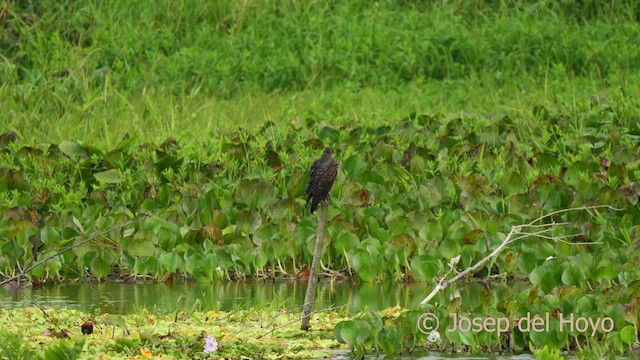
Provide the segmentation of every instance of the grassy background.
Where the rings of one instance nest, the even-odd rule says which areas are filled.
[[[103,147],[114,146],[127,131],[149,141],[160,141],[169,136],[189,139],[239,127],[256,127],[269,120],[283,124],[310,116],[334,124],[353,123],[376,125],[397,120],[411,113],[439,113],[454,116],[470,114],[508,114],[516,119],[530,116],[534,106],[556,108],[569,113],[605,103],[632,109],[637,107],[640,60],[640,6],[633,1],[491,1],[479,3],[462,1],[308,1],[304,2],[255,0],[235,1],[95,1],[31,1],[8,1],[0,5],[0,108],[0,132],[15,130],[26,144],[42,144],[77,139]]]

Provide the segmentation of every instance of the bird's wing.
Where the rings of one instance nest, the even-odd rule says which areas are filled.
[[[312,184],[315,180],[314,181],[314,176],[317,171],[318,167],[319,160],[315,160],[317,161],[314,161],[310,169],[310,173],[308,182],[305,188],[305,194],[310,195],[311,195],[312,185]]]

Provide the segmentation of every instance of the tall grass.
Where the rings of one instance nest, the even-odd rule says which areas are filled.
[[[231,1],[62,1],[12,1],[2,6],[0,41],[0,106],[5,110],[2,130],[14,129],[32,142],[64,139],[70,136],[109,144],[126,131],[154,138],[182,131],[188,133],[217,129],[227,123],[239,126],[270,120],[288,121],[298,114],[318,111],[333,122],[335,117],[369,121],[400,116],[402,111],[431,111],[434,107],[446,112],[475,111],[497,111],[502,106],[528,111],[531,100],[543,103],[569,104],[598,95],[618,96],[620,92],[637,92],[632,84],[637,83],[640,66],[640,7],[634,1],[491,1],[482,3],[459,1],[426,2],[418,1],[313,1],[299,2],[259,0]],[[549,91],[572,89],[577,91],[551,95]],[[316,102],[316,96],[330,99]]]

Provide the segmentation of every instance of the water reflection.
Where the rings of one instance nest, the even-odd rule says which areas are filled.
[[[7,309],[19,307],[34,306],[29,297],[42,306],[57,307],[72,307],[89,312],[105,312],[115,314],[127,314],[143,308],[152,309],[161,313],[172,312],[176,307],[187,308],[198,305],[203,309],[216,309],[225,310],[252,307],[276,306],[294,308],[302,305],[307,283],[296,281],[280,281],[278,282],[251,282],[197,283],[175,282],[171,284],[130,284],[109,282],[98,284],[88,284],[76,283],[51,285],[35,289],[11,290],[0,288],[0,307]],[[378,310],[397,305],[408,307],[416,306],[430,289],[426,283],[406,284],[381,284],[342,282],[323,282],[318,283],[316,299],[316,309],[345,306],[352,312],[357,312],[367,308],[371,310]]]

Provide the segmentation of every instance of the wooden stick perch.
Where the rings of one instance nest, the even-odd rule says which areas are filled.
[[[318,281],[318,273],[321,260],[324,242],[324,234],[326,225],[327,217],[328,199],[326,199],[321,202],[320,216],[317,228],[316,239],[313,256],[312,265],[309,278],[303,307],[303,314],[301,326],[301,330],[307,331],[309,328],[309,323],[314,303],[316,286]]]

